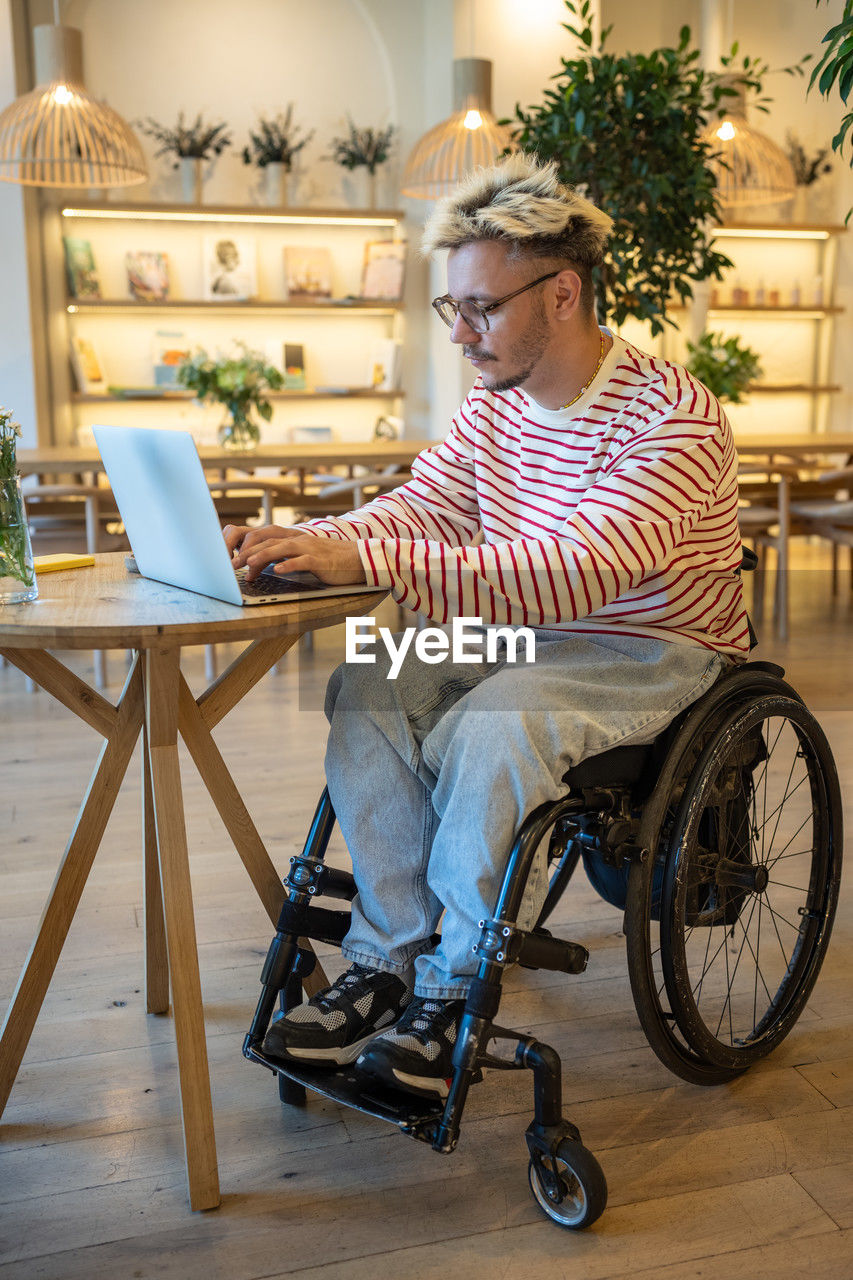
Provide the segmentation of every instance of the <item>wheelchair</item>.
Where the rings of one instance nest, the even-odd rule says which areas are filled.
[[[563,1228],[581,1229],[598,1219],[608,1199],[605,1173],[561,1108],[561,1061],[552,1047],[496,1023],[504,971],[512,964],[575,975],[585,969],[589,953],[581,943],[554,937],[545,924],[580,862],[598,893],[623,911],[630,985],[640,1023],[654,1052],[669,1069],[686,1081],[707,1086],[732,1080],[773,1049],[792,1029],[818,976],[828,946],[839,890],[843,842],[841,791],[830,748],[818,723],[776,665],[756,660],[727,670],[650,745],[616,747],[585,760],[565,774],[568,794],[531,812],[515,835],[492,918],[481,922],[476,951],[479,961],[457,1037],[447,1099],[433,1101],[389,1089],[347,1067],[310,1067],[265,1056],[261,1046],[278,1001],[284,1011],[301,1000],[301,984],[316,962],[306,938],[339,945],[349,928],[349,912],[315,905],[316,897],[353,900],[353,876],[323,863],[335,818],[327,791],[322,794],[301,855],[292,858],[281,916],[261,974],[262,992],[242,1052],[278,1075],[281,1101],[301,1105],[308,1089],[391,1123],[444,1154],[455,1149],[468,1090],[486,1068],[533,1071],[534,1117],[526,1131],[531,1192],[544,1213]],[[543,911],[534,927],[523,931],[516,924],[529,871],[545,839],[552,870]]]

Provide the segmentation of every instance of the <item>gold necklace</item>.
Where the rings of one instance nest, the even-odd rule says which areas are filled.
[[[569,402],[560,406],[561,410],[571,407],[588,390],[598,373],[603,362],[605,351],[605,342],[604,331],[600,332],[600,349],[598,361],[592,374],[589,379]]]

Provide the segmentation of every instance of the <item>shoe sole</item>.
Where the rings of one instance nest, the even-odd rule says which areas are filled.
[[[352,1063],[360,1054],[366,1046],[379,1036],[391,1029],[394,1023],[373,1032],[350,1045],[333,1047],[328,1049],[268,1046],[265,1040],[261,1050],[270,1056],[286,1061],[291,1060],[307,1064],[342,1066]]]

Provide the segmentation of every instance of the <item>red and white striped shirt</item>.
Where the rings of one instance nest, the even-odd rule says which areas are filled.
[[[394,599],[442,623],[456,616],[479,617],[485,622],[660,638],[715,649],[737,660],[748,654],[748,628],[738,571],[741,559],[735,450],[729,425],[719,402],[680,365],[651,357],[616,336],[595,385],[569,410],[545,410],[518,389],[498,393],[485,390],[479,380],[456,415],[447,438],[415,459],[411,481],[345,517],[311,521],[306,532],[357,541],[368,582],[391,589]],[[481,529],[483,544],[470,545]]]

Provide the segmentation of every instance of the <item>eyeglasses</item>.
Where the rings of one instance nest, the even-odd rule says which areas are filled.
[[[483,333],[489,330],[489,322],[488,315],[506,302],[539,284],[560,274],[561,268],[541,276],[518,289],[486,305],[482,305],[468,300],[458,301],[447,294],[433,300],[432,306],[447,326],[453,328],[457,315],[461,315],[463,320],[467,326],[476,332]]]

